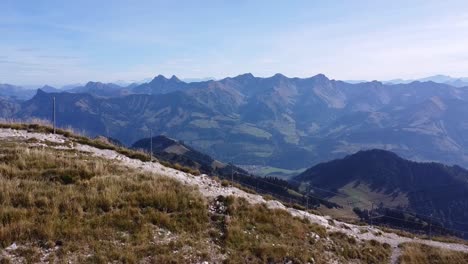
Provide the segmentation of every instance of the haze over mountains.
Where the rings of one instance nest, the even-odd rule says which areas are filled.
[[[390,80],[383,83],[394,84],[408,83],[416,81],[425,82],[430,81],[438,83],[442,83],[457,87],[463,87],[468,86],[468,78],[464,77],[456,78],[450,76],[444,75],[433,75],[435,76],[431,76],[423,78],[411,80],[398,79]]]
[[[104,83],[91,81],[85,84],[76,83],[74,84],[67,84],[57,88],[49,85],[27,85],[27,86],[7,84],[8,83],[0,83],[0,97],[13,97],[22,100],[29,99],[33,97],[37,88],[47,92],[63,91],[74,92],[86,92],[84,87],[89,87],[94,85],[98,85],[124,89],[125,88],[132,88],[139,85],[149,83],[154,79],[150,78],[145,78],[147,79],[128,81],[120,80],[108,83]],[[435,75],[417,79],[394,79],[385,81],[381,81],[385,84],[405,84],[417,81],[422,82],[427,82],[429,81],[444,84],[446,84],[457,87],[463,87],[468,86],[468,77],[461,77],[457,78],[445,75]],[[218,80],[213,77],[206,77],[204,78],[184,78],[180,80],[186,83],[213,81]],[[344,82],[355,84],[370,82],[365,80],[345,80]],[[161,75],[157,76],[166,78]]]
[[[74,84],[67,84],[57,88],[49,85],[28,85],[24,86],[20,85],[14,85],[6,83],[0,83],[0,97],[5,97],[20,100],[27,100],[33,98],[38,88],[46,92],[61,92],[84,93],[92,92],[96,95],[103,96],[121,96],[126,94],[126,92],[139,85],[149,83],[154,79],[150,78],[138,81],[129,81],[119,80],[114,82],[106,83],[90,81],[85,84],[76,83]],[[185,78],[181,80],[187,83],[208,81],[213,80],[217,80],[213,77],[209,77],[205,78]],[[164,76],[160,75],[160,77],[165,78]]]
[[[24,119],[35,118],[50,119],[52,96],[57,98],[57,122],[59,126],[71,126],[92,135],[107,135],[118,139],[128,145],[149,135],[149,128],[153,129],[153,134],[162,134],[183,141],[187,144],[222,161],[243,165],[257,165],[291,169],[307,168],[319,162],[341,157],[362,149],[377,148],[391,150],[404,157],[416,160],[433,160],[468,167],[468,141],[465,136],[468,131],[468,122],[462,118],[468,114],[468,89],[430,81],[398,84],[387,84],[375,81],[354,84],[330,79],[321,74],[308,78],[289,78],[281,74],[266,78],[255,77],[251,74],[245,74],[220,80],[186,83],[174,76],[167,78],[161,75],[146,83],[124,87],[113,84],[94,82],[64,92],[51,89],[47,91],[40,90],[30,100],[18,100],[4,94],[0,102],[2,106],[1,117],[6,118]]]

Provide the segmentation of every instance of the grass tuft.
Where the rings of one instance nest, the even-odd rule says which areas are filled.
[[[403,243],[402,246],[402,254],[399,259],[399,263],[404,264],[425,264],[448,263],[468,263],[468,253],[447,250],[428,246],[423,244],[415,243]]]

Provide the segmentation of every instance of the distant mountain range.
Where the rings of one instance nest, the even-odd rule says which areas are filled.
[[[46,92],[57,92],[64,91],[76,93],[93,93],[98,96],[112,97],[115,96],[121,96],[134,93],[151,93],[150,90],[154,90],[158,93],[165,93],[171,91],[171,87],[162,88],[153,86],[152,82],[157,82],[156,86],[159,85],[165,86],[158,81],[165,80],[170,80],[161,75],[157,75],[154,79],[146,79],[139,81],[127,81],[119,80],[111,83],[89,82],[86,84],[68,84],[58,88],[47,85],[42,86],[40,89]],[[407,84],[413,82],[433,82],[450,85],[456,87],[463,87],[468,86],[468,77],[464,77],[456,78],[445,75],[436,75],[418,79],[395,79],[387,81],[381,81],[385,84]],[[0,97],[9,97],[21,100],[27,100],[33,97],[36,91],[36,86],[22,86],[0,83]],[[216,81],[216,79],[212,77],[200,78],[185,78],[180,80],[175,76],[170,77],[180,81],[179,85],[184,85],[181,83],[191,83]],[[352,84],[365,83],[370,81],[362,80],[346,80],[345,82]],[[145,84],[136,91],[132,91],[133,88],[142,85],[140,84]],[[108,89],[111,91],[104,91]]]
[[[450,85],[456,87],[467,87],[468,85],[468,77],[461,77],[457,78],[445,75],[433,75],[435,76],[430,76],[422,78],[416,79],[394,79],[385,81],[381,81],[385,84],[407,84],[413,82],[432,82]],[[356,84],[357,83],[364,83],[369,81],[363,80],[346,80],[345,82]]]
[[[180,140],[218,160],[243,165],[260,165],[293,170],[309,167],[320,162],[344,156],[362,149],[379,148],[393,151],[406,158],[423,161],[439,161],[468,167],[468,121],[463,118],[468,115],[468,89],[434,82],[414,82],[403,84],[385,84],[377,81],[353,84],[329,79],[321,74],[308,78],[289,78],[281,74],[266,78],[255,77],[251,74],[245,74],[230,78],[220,80],[186,83],[174,76],[169,78],[159,75],[149,82],[125,87],[94,82],[63,92],[46,92],[41,90],[30,100],[14,100],[9,97],[3,97],[2,118],[28,119],[33,118],[50,119],[52,96],[57,98],[57,121],[60,126],[71,126],[92,135],[106,135],[117,139],[128,145],[149,135],[150,128],[156,133]]]
[[[439,83],[447,84],[456,87],[464,87],[468,86],[468,78],[464,77],[456,78],[445,75],[436,75],[427,77],[424,78],[408,80],[400,79],[396,79],[384,82],[385,83],[391,84],[395,84],[410,83],[416,81],[423,82],[427,82],[429,81]]]
[[[24,101],[33,98],[38,88],[46,92],[60,92],[83,93],[89,93],[101,97],[111,97],[122,96],[134,93],[152,93],[149,91],[153,90],[158,91],[155,93],[163,93],[171,91],[171,87],[167,87],[167,90],[161,90],[161,88],[165,86],[157,80],[166,79],[164,76],[160,75],[153,79],[146,79],[139,81],[125,81],[121,80],[110,83],[94,82],[91,81],[85,84],[68,84],[58,88],[47,85],[41,87],[32,85],[22,86],[0,83],[0,97],[5,97]],[[177,77],[173,76],[176,79],[183,83],[202,82],[214,80],[216,79],[212,77],[206,78],[187,78],[180,81]],[[135,91],[131,90],[134,88],[142,84],[146,84]],[[151,87],[155,85],[160,87]]]
[[[292,182],[302,184],[304,189],[309,185],[308,190],[315,195],[320,195],[343,206],[351,205],[358,208],[370,210],[372,201],[374,204],[373,209],[383,212],[387,209],[392,209],[404,217],[405,213],[413,212],[425,219],[432,215],[432,221],[441,223],[447,228],[468,232],[468,171],[458,166],[449,166],[438,163],[422,163],[406,160],[389,151],[379,150],[361,151],[343,158],[319,164],[307,170],[301,174],[293,178]]]

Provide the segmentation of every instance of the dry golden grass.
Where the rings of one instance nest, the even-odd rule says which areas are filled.
[[[197,169],[192,168],[181,165],[178,163],[172,163],[165,161],[162,160],[158,162],[167,167],[173,168],[177,170],[181,171],[197,176],[201,175],[201,172]]]
[[[244,199],[234,199],[230,197],[226,201],[229,216],[226,222],[226,234],[225,241],[232,263],[252,262],[253,263],[275,263],[290,260],[301,263],[307,262],[311,257],[315,256],[312,245],[314,241],[310,237],[312,232],[317,234],[321,237],[326,236],[326,230],[322,227],[308,223],[309,222],[300,219],[291,217],[288,213],[283,210],[270,210],[263,205],[251,206]]]
[[[28,245],[27,250],[19,249],[17,253],[34,262],[40,250],[57,246],[61,248],[48,258],[65,261],[72,256],[79,256],[79,262],[85,261],[106,263],[110,261],[133,262],[139,259],[148,258],[152,261],[184,259],[181,252],[183,247],[188,245],[193,249],[191,253],[193,260],[202,259],[204,243],[195,243],[199,238],[207,237],[208,214],[206,202],[197,191],[171,179],[156,175],[139,173],[104,160],[89,157],[68,151],[41,149],[30,149],[9,143],[0,145],[0,247],[6,247],[14,242],[23,245]],[[161,244],[155,236],[159,229],[168,230],[178,235],[176,240]]]
[[[294,263],[305,263],[309,262],[320,263],[330,263],[333,259],[343,263],[351,260],[355,263],[383,263],[390,258],[390,246],[381,244],[376,241],[361,242],[349,237],[343,233],[334,233],[328,234],[324,227],[311,223],[307,220],[293,217],[285,211],[268,209],[265,205],[249,205],[246,200],[229,197],[225,200],[228,215],[225,221],[225,232],[224,243],[229,256],[229,263],[284,263],[290,261]],[[328,237],[332,240],[319,239]]]
[[[468,253],[465,253],[437,248],[417,243],[406,243],[402,245],[402,254],[399,260],[399,263],[404,264],[459,264],[468,263]]]
[[[420,238],[425,239],[430,239],[436,241],[450,243],[456,243],[461,244],[468,245],[468,241],[458,237],[450,236],[433,236],[429,238],[429,236],[425,235],[427,236],[420,236]]]

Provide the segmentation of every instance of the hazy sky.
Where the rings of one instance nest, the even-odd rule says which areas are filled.
[[[279,72],[289,76],[305,77],[321,73],[336,79],[372,79],[415,78],[437,74],[446,74],[454,76],[468,76],[468,1],[395,1],[309,1],[241,1],[118,1],[92,1],[0,0],[0,83],[29,84],[50,84],[55,85],[96,80],[102,81],[139,80],[161,74],[170,76],[174,74],[182,78],[207,77],[219,78],[249,72],[257,76],[269,76]]]

